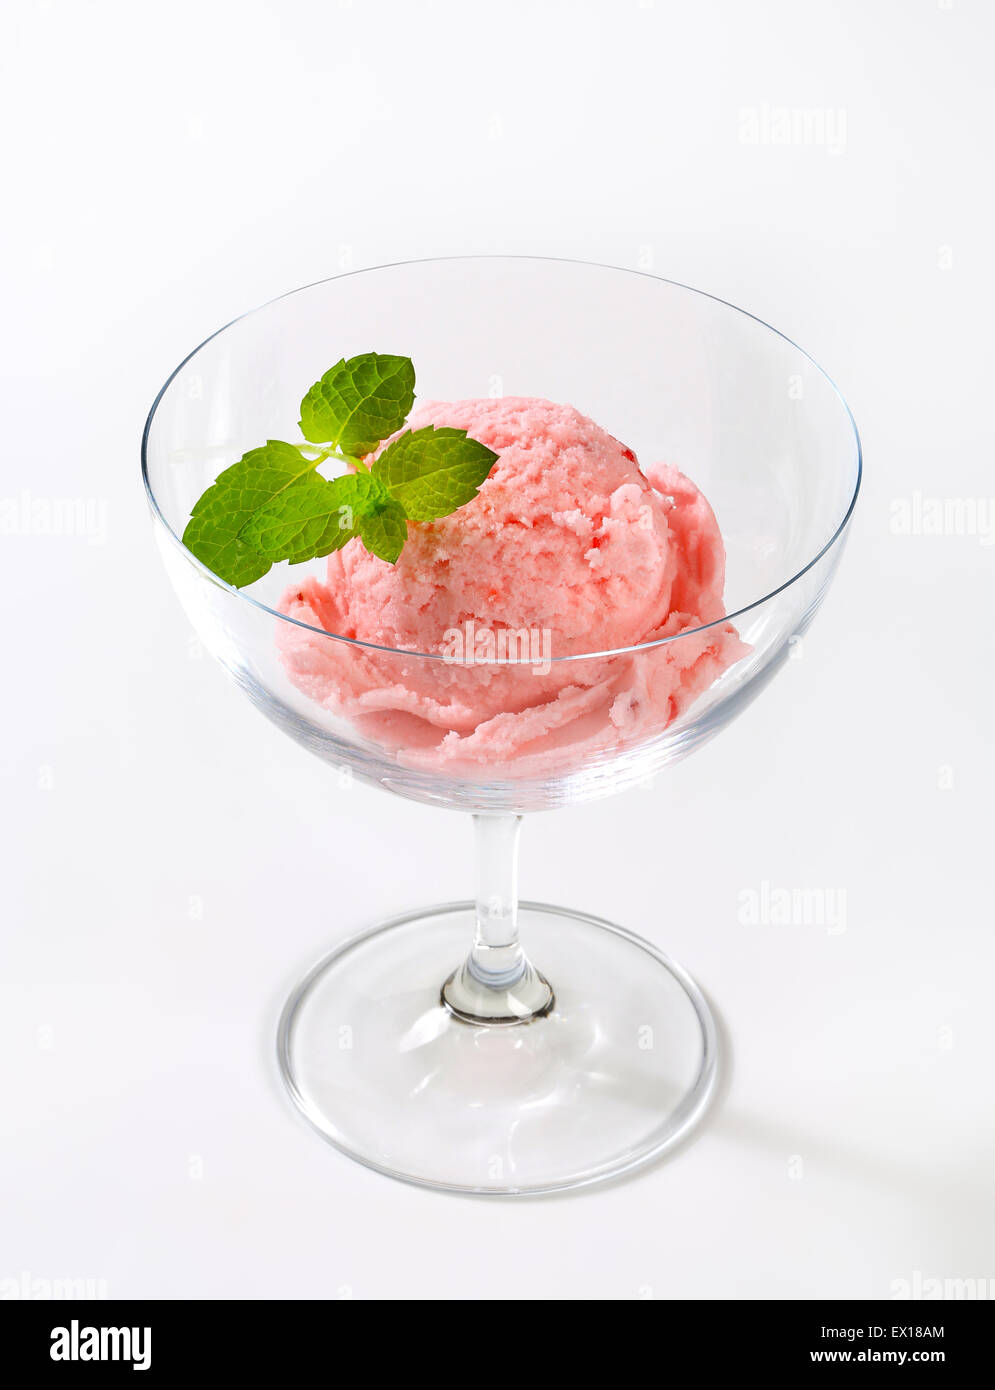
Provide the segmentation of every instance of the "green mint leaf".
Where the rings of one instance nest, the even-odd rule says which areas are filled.
[[[407,537],[407,517],[404,507],[394,499],[386,497],[371,514],[358,517],[357,527],[364,546],[368,551],[391,564],[395,564],[405,544]]]
[[[312,443],[331,444],[349,456],[368,454],[382,441],[402,426],[413,404],[415,375],[409,358],[391,355],[368,353],[335,364],[306,394],[301,404],[301,429],[306,439]]]
[[[242,538],[253,550],[273,563],[283,559],[296,563],[323,556],[342,547],[358,533],[358,518],[373,514],[376,507],[390,500],[386,490],[368,474],[347,474],[331,480],[315,473],[275,497],[256,511],[243,528]]]
[[[315,467],[295,446],[271,439],[263,446],[249,451],[217,478],[196,503],[182,538],[183,544],[206,566],[223,580],[237,587],[243,587],[264,575],[274,561],[259,554],[243,535],[243,529],[258,510],[302,483]]]
[[[498,456],[484,445],[468,437],[464,429],[429,426],[402,434],[388,445],[373,464],[372,473],[401,505],[410,520],[429,521],[448,515],[471,500],[489,473]]]

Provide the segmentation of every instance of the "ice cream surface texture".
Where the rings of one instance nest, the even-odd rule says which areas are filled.
[[[394,650],[370,651],[285,623],[279,638],[285,668],[299,689],[414,765],[507,767],[508,771],[534,771],[563,762],[562,753],[612,749],[663,728],[747,650],[727,623],[636,653],[617,650],[694,630],[723,617],[724,547],[712,509],[697,488],[672,466],[641,470],[632,451],[572,407],[526,397],[423,404],[412,413],[408,427],[460,427],[499,455],[474,500],[433,523],[409,523],[409,536],[396,566],[380,560],[355,540],[328,557],[326,581],[310,578],[286,591],[281,611],[310,627]]]

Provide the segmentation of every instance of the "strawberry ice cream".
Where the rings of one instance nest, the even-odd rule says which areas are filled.
[[[328,557],[326,582],[311,577],[286,592],[281,611],[310,627],[393,650],[379,651],[330,640],[302,627],[281,625],[281,656],[295,686],[411,765],[518,775],[563,769],[575,755],[612,751],[660,731],[747,650],[728,622],[637,652],[619,650],[709,625],[722,617],[725,552],[714,514],[702,494],[675,468],[660,465],[642,472],[632,451],[571,406],[524,397],[423,404],[407,425],[460,427],[499,455],[474,500],[433,523],[409,523],[408,540],[395,566],[370,554],[356,539]]]

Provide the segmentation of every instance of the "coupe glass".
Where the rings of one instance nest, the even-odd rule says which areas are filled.
[[[648,275],[590,264],[534,258],[481,257],[420,261],[345,275],[298,290],[240,318],[204,342],[174,371],[154,403],[143,436],[143,470],[157,541],[172,583],[200,638],[259,710],[331,766],[402,796],[475,817],[476,898],[411,911],[337,943],[292,992],[279,1023],[278,1062],[290,1094],[311,1125],[340,1150],[380,1172],[441,1189],[522,1195],[595,1183],[645,1163],[679,1140],[704,1112],[717,1075],[717,1034],[706,999],[687,973],[648,941],[584,912],[517,900],[516,849],[522,814],[601,797],[643,781],[713,737],[765,687],[813,617],[838,565],[860,481],[860,445],[852,416],[833,383],[803,351],[759,320],[709,295]],[[299,398],[335,360],[373,350],[412,357],[420,396],[446,400],[507,394],[569,402],[631,448],[644,465],[666,460],[694,479],[714,509],[727,551],[724,619],[636,647],[555,655],[545,667],[519,649],[484,667],[356,640],[291,616],[293,587],[325,575],[326,561],[279,567],[242,592],[218,580],[180,541],[194,502],[222,469],[267,438],[296,439]],[[475,750],[473,705],[484,681],[508,722],[541,705],[556,713],[550,728],[500,756]],[[698,696],[682,695],[682,676],[697,671]],[[417,713],[404,698],[413,689],[429,698]],[[647,698],[660,680],[674,698]]]

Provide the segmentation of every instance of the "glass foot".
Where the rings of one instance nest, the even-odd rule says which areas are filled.
[[[476,920],[473,903],[455,903],[397,917],[343,944],[315,966],[290,996],[279,1023],[279,1066],[293,1099],[314,1128],[345,1154],[390,1176],[441,1189],[486,1194],[528,1194],[567,1189],[608,1179],[657,1157],[687,1133],[703,1112],[715,1082],[717,1045],[714,1020],[701,992],[685,972],[640,937],[598,918],[526,901],[518,912],[529,953],[552,990],[549,1007],[518,1023],[507,1017],[482,1024],[454,1009],[442,994],[460,968]]]

